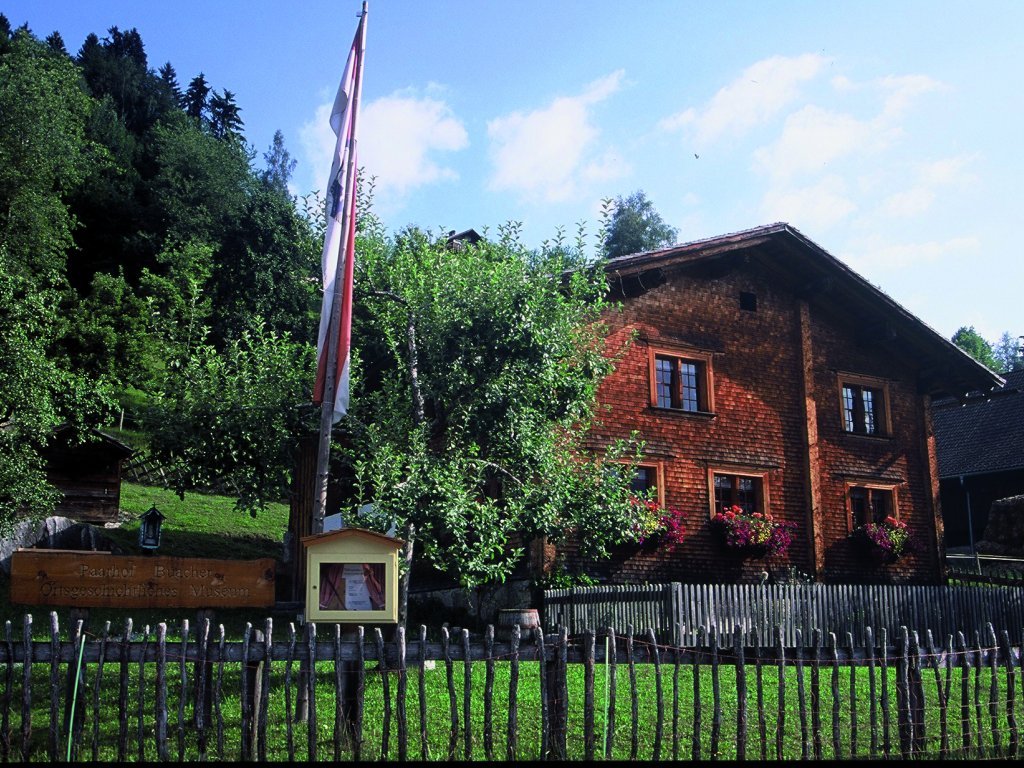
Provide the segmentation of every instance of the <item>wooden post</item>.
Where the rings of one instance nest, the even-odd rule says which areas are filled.
[[[212,693],[213,663],[209,656],[209,632],[216,619],[216,611],[212,609],[198,609],[195,615],[195,624],[197,628],[199,644],[199,653],[193,669],[193,677],[196,682],[193,709],[195,726],[199,734],[201,752],[205,752],[205,729],[212,721]]]

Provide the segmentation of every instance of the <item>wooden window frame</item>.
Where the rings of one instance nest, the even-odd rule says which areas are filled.
[[[676,413],[685,413],[706,414],[714,412],[713,357],[711,353],[687,348],[650,345],[648,352],[649,405],[660,411],[670,411]],[[670,358],[679,363],[690,363],[696,365],[698,403],[696,411],[678,407],[663,406],[658,404],[657,380],[657,358]]]
[[[889,382],[881,378],[839,372],[837,376],[837,390],[839,411],[840,427],[843,434],[860,437],[875,438],[887,438],[892,436],[891,403],[891,394]],[[867,389],[880,393],[882,402],[880,408],[876,408],[874,413],[876,428],[874,432],[851,430],[847,429],[846,410],[844,395],[844,389],[849,386],[862,390]]]
[[[637,468],[643,467],[650,470],[654,470],[655,476],[656,500],[662,508],[665,504],[664,462],[660,461],[648,460],[642,459],[635,464]],[[628,465],[629,461],[622,461],[621,464]]]
[[[771,513],[769,486],[769,471],[764,469],[758,469],[745,466],[729,465],[717,465],[708,468],[707,476],[709,517],[713,519],[722,510],[716,509],[715,486],[715,475],[725,475],[733,477],[748,477],[759,481],[761,509],[757,510],[763,513]]]
[[[898,488],[902,483],[891,481],[878,481],[850,480],[845,482],[844,493],[848,532],[852,534],[856,527],[852,505],[851,490],[856,489],[864,489],[870,491],[883,491],[890,494],[891,511],[890,516],[900,521]]]

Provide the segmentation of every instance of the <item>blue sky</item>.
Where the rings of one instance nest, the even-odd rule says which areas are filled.
[[[1005,331],[1023,335],[1024,261],[1017,252],[1024,131],[1024,1],[949,2],[901,0],[739,2],[563,0],[370,0],[360,137],[360,165],[376,177],[376,211],[393,230],[412,223],[431,230],[490,229],[518,220],[528,246],[553,237],[560,225],[571,235],[581,221],[594,233],[602,200],[643,189],[683,242],[785,220],[868,279],[945,337],[967,324],[993,342]],[[247,139],[261,158],[278,128],[298,165],[292,185],[300,195],[323,186],[333,140],[326,118],[357,23],[359,0],[204,0],[5,0],[0,7],[15,27],[26,21],[40,38],[57,29],[74,53],[90,31],[102,36],[110,26],[139,29],[153,69],[170,60],[184,85],[201,70],[213,88],[233,90],[242,109]]]

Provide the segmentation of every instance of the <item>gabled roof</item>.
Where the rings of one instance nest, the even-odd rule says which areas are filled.
[[[664,282],[672,275],[698,274],[713,275],[742,264],[754,262],[791,284],[796,294],[806,299],[816,312],[831,316],[857,330],[859,343],[874,345],[888,354],[908,357],[916,362],[919,373],[918,388],[923,393],[961,397],[972,391],[986,391],[1002,385],[1002,379],[935,331],[879,289],[790,225],[781,222],[652,251],[611,258],[605,265],[613,293],[621,297],[636,296]]]
[[[300,539],[303,545],[308,547],[311,543],[325,541],[364,537],[377,539],[392,545],[398,550],[405,545],[404,541],[372,530],[350,526],[332,531],[305,536]]]
[[[96,441],[106,446],[114,453],[119,454],[126,458],[134,454],[135,450],[129,445],[107,433],[95,428],[91,428],[87,431],[99,440]],[[72,431],[72,426],[65,421],[54,428],[53,433],[54,437],[62,437]]]
[[[964,400],[948,399],[934,402],[933,422],[936,439],[936,451],[940,478],[954,477],[1024,469],[1024,369],[1003,374],[1006,381],[1005,386],[990,393],[974,393]]]

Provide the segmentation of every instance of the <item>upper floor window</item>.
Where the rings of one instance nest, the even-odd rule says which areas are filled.
[[[840,394],[843,429],[846,433],[876,436],[884,436],[890,433],[890,422],[888,400],[888,385],[884,380],[840,375]]]
[[[850,532],[867,523],[881,523],[888,517],[898,519],[898,510],[896,504],[896,486],[892,484],[856,484],[852,483],[847,485],[847,499],[848,525]]]
[[[711,387],[711,356],[706,354],[652,349],[650,353],[650,403],[653,407],[693,412],[711,412],[713,401]]]

